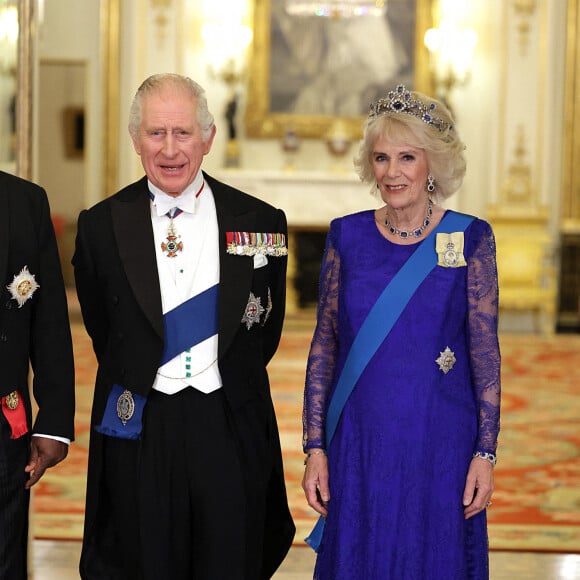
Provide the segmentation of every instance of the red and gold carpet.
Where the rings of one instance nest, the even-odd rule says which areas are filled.
[[[499,458],[495,473],[496,489],[489,515],[491,549],[580,552],[580,335],[559,335],[549,338],[526,335],[503,335],[501,339],[503,363],[503,406]],[[49,471],[37,486],[34,501],[33,531],[36,538],[79,539],[82,535],[82,529],[88,441],[89,417],[95,368],[95,361],[89,341],[81,325],[74,323],[73,330],[77,371],[77,438],[66,461]],[[312,331],[312,314],[302,314],[288,318],[280,348],[269,369],[282,441],[289,499],[297,528],[296,543],[301,544],[315,521],[315,515],[305,503],[300,485],[303,469],[303,455],[301,451],[301,412],[305,362]]]

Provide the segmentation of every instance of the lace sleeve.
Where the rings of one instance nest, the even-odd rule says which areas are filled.
[[[338,350],[337,324],[338,308],[338,296],[340,257],[333,241],[333,233],[335,229],[331,223],[331,229],[328,236],[322,262],[319,287],[319,298],[317,314],[317,322],[311,344],[307,365],[303,413],[303,445],[304,451],[313,448],[325,448],[325,417],[334,374]]]
[[[498,287],[495,242],[490,225],[480,220],[473,224],[475,241],[473,253],[468,263],[468,317],[473,387],[478,405],[478,436],[475,451],[495,454],[500,426],[500,399],[501,395],[500,368],[501,361],[497,331],[498,327]]]

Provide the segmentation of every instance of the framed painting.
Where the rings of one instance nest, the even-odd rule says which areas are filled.
[[[324,138],[338,118],[353,138],[358,138],[370,104],[400,83],[426,93],[430,92],[429,55],[423,43],[423,34],[432,24],[432,0],[388,0],[385,16],[361,16],[350,18],[332,18],[290,15],[285,9],[290,0],[256,0],[254,11],[254,40],[249,70],[248,99],[245,117],[246,136],[257,138],[279,138],[290,130],[304,138]]]

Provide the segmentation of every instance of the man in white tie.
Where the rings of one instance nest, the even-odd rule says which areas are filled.
[[[99,364],[94,396],[84,538],[80,569],[82,578],[244,580],[270,578],[288,551],[295,531],[286,500],[279,440],[266,367],[278,347],[284,315],[287,223],[284,212],[215,180],[201,170],[202,158],[210,152],[216,129],[202,88],[189,78],[171,74],[149,76],[138,89],[130,111],[129,131],[147,176],[80,214],[74,263],[79,303]]]
[[[51,220],[48,197],[44,189],[33,183],[0,171],[0,522],[0,580],[27,580],[30,488],[38,482],[46,470],[66,458],[74,432],[74,360],[65,289],[55,234]]]

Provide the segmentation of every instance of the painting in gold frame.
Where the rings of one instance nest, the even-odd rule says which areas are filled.
[[[400,82],[428,94],[431,88],[427,51],[423,44],[423,34],[432,24],[432,0],[388,0],[386,17],[357,17],[349,19],[325,18],[314,16],[289,16],[285,10],[286,0],[256,0],[254,8],[254,36],[245,120],[246,136],[256,138],[279,138],[289,130],[304,138],[324,138],[336,120],[341,119],[352,137],[358,137],[370,103]]]

